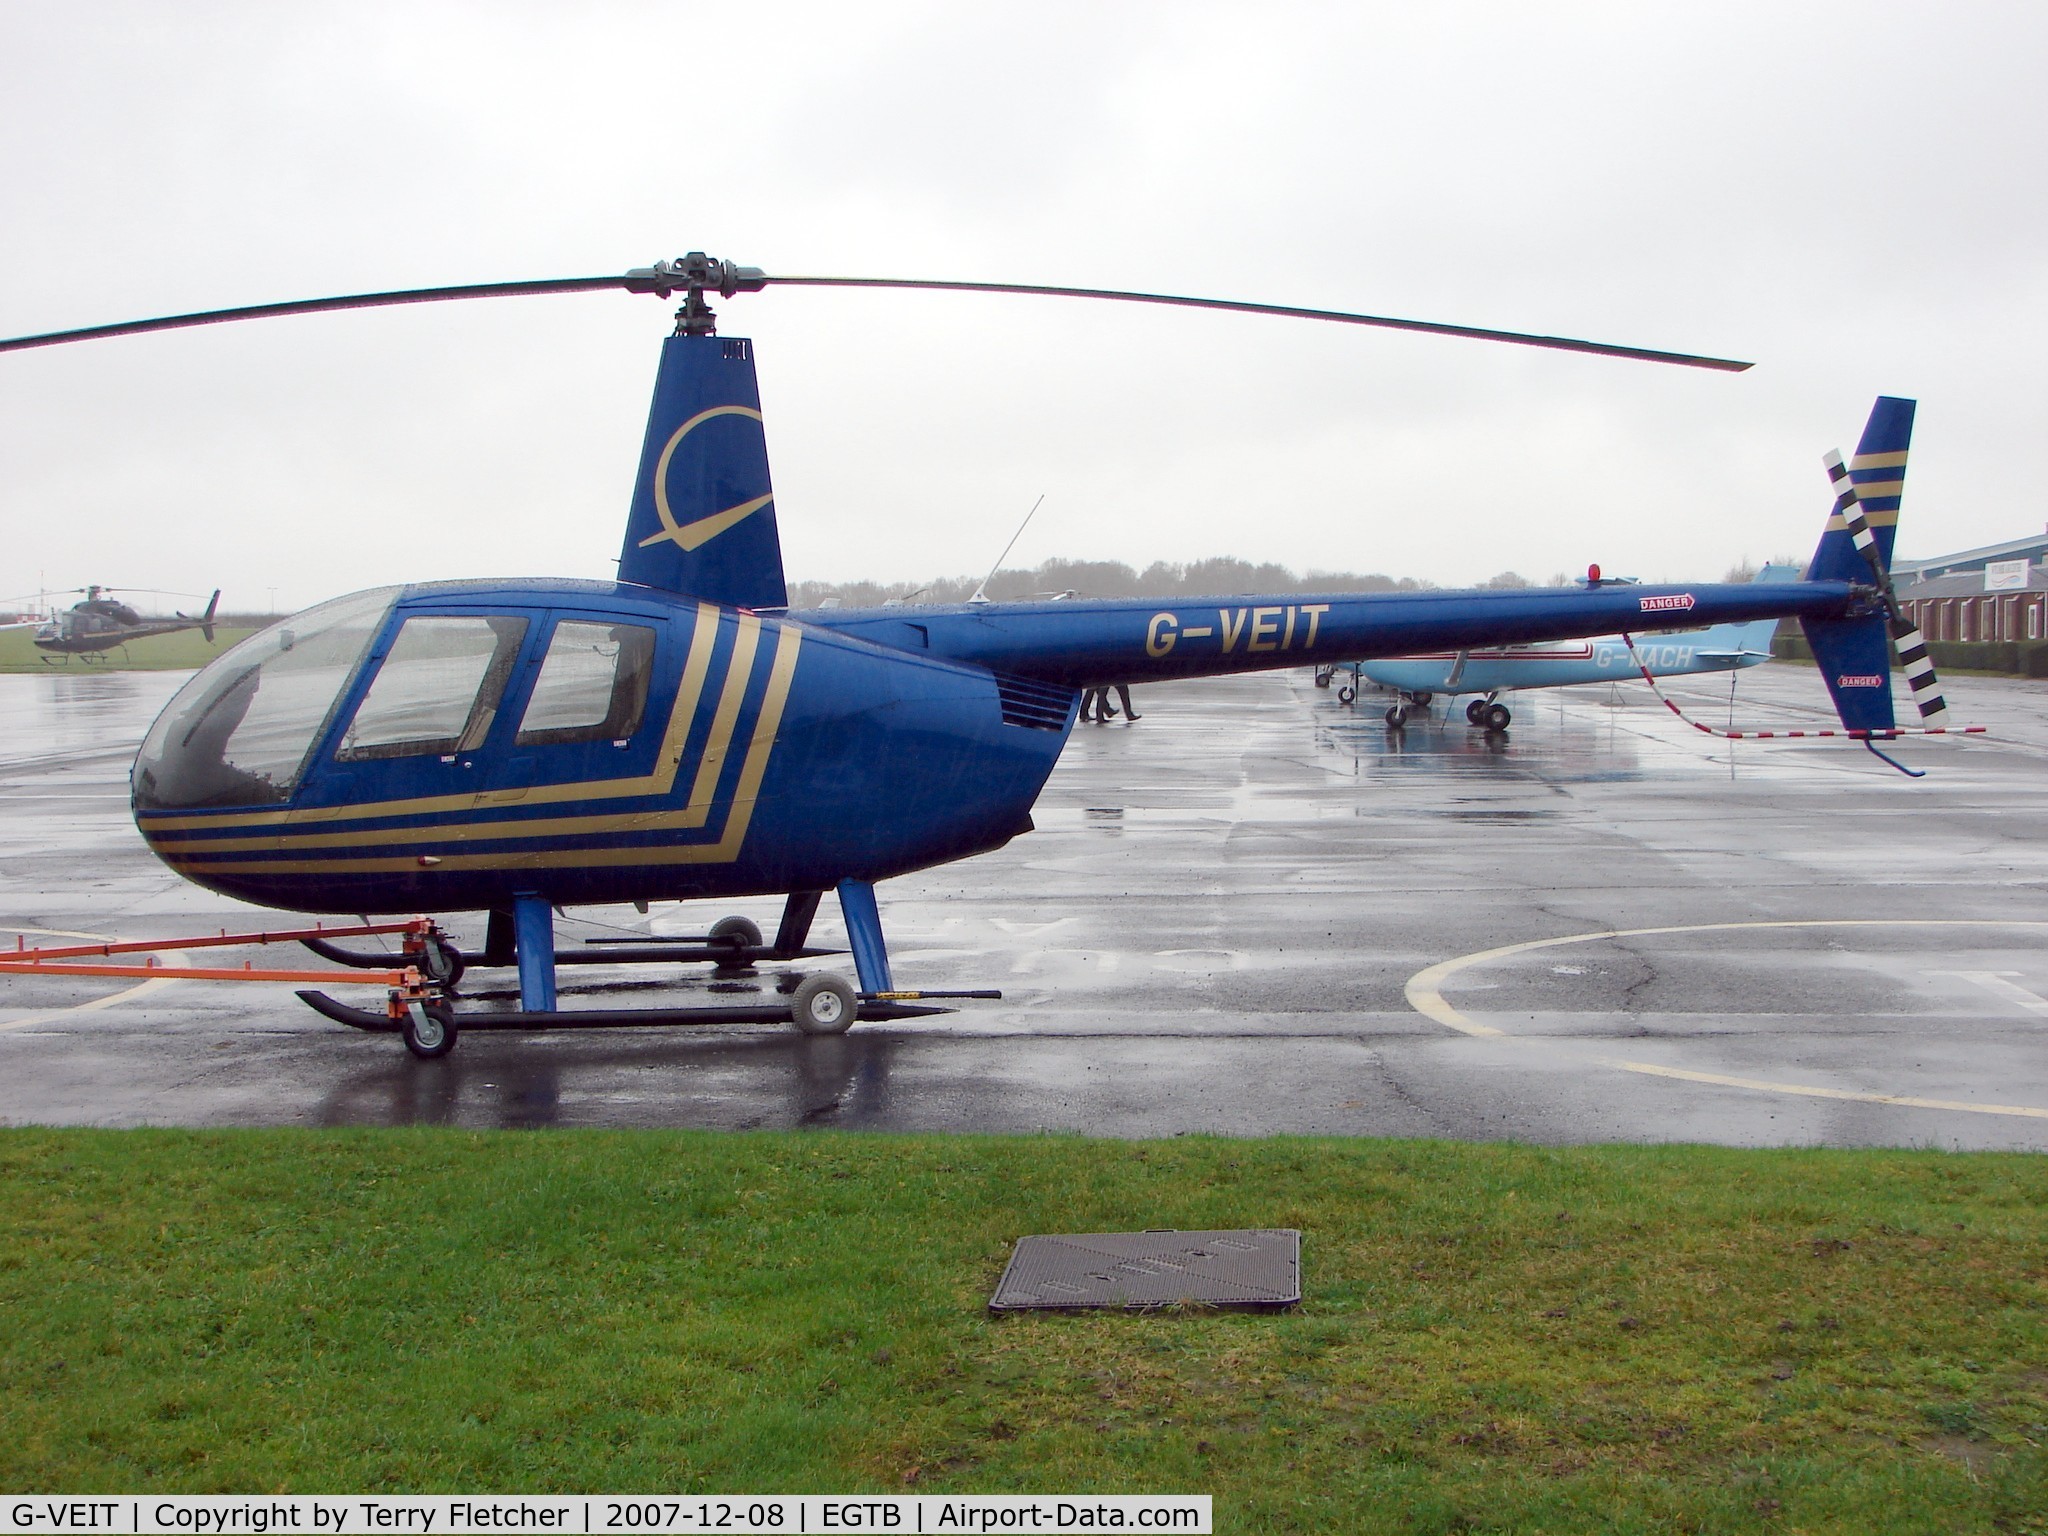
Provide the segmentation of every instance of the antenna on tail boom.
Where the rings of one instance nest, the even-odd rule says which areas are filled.
[[[986,604],[991,601],[985,590],[988,583],[1000,569],[1002,564],[1046,497],[1041,493],[987,575],[982,580],[967,601],[971,604]]]

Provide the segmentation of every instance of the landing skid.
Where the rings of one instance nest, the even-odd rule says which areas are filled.
[[[297,992],[303,1002],[331,1020],[365,1031],[400,1033],[412,1054],[430,1059],[449,1053],[462,1030],[538,1030],[788,1023],[807,1034],[839,1034],[856,1022],[880,1022],[951,1012],[939,1002],[1001,999],[996,990],[908,991],[894,986],[872,885],[848,880],[837,888],[859,980],[859,990],[837,973],[818,972],[777,985],[787,1001],[647,1009],[580,1009],[557,1007],[556,970],[561,964],[644,964],[709,963],[726,976],[764,961],[775,963],[845,952],[809,947],[806,941],[822,892],[791,893],[773,943],[763,943],[758,927],[745,918],[726,918],[704,935],[588,941],[583,949],[557,949],[553,935],[553,909],[540,894],[521,895],[511,910],[491,912],[483,954],[466,958],[436,929],[413,941],[416,965],[426,984],[392,994],[383,1013],[352,1007],[312,989]],[[520,1008],[508,1011],[456,1013],[454,986],[467,969],[518,967]],[[381,962],[302,934],[299,939],[326,959],[365,969]]]
[[[561,1009],[554,1003],[557,964],[647,964],[699,960],[714,964],[714,975],[729,975],[759,960],[782,961],[842,953],[805,944],[822,892],[791,894],[773,945],[746,918],[725,918],[706,935],[599,942],[582,950],[556,951],[552,938],[553,909],[539,896],[521,897],[513,912],[493,912],[485,950],[473,963],[488,967],[518,965],[520,985],[518,1010],[456,1014],[456,986],[469,962],[428,917],[351,925],[94,943],[0,950],[0,975],[13,974],[373,986],[387,989],[382,1011],[351,1007],[318,990],[299,990],[298,996],[323,1017],[365,1031],[400,1034],[412,1054],[432,1059],[449,1053],[463,1029],[519,1030],[787,1023],[808,1034],[838,1034],[857,1022],[881,1022],[950,1012],[945,1001],[1001,999],[997,990],[914,991],[894,987],[871,885],[849,881],[839,888],[860,987],[833,971],[778,977],[776,991],[787,1000],[746,1004],[636,1009]],[[163,964],[159,952],[300,943],[341,969]],[[401,937],[402,953],[370,956],[332,942],[373,936]],[[115,956],[144,956],[143,964],[115,963]]]
[[[793,1006],[785,1004],[634,1009],[566,1009],[459,1014],[454,1021],[461,1031],[542,1031],[564,1029],[700,1026],[791,1023]],[[301,990],[295,995],[326,1018],[366,1032],[404,1033],[405,1021],[382,1012],[352,1007],[315,990]],[[950,1008],[894,1000],[860,998],[856,1015],[859,1022],[880,1022],[952,1012]],[[910,996],[939,999],[999,999],[1000,992],[974,991],[906,994]]]

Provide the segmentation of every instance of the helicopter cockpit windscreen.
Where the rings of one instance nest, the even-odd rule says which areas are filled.
[[[349,595],[305,611],[239,643],[196,674],[170,702],[146,736],[132,773],[135,808],[148,811],[286,803],[347,685],[401,589],[388,587]]]

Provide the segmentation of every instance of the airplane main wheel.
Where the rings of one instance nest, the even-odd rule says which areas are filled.
[[[1385,712],[1384,717],[1385,722],[1389,727],[1400,728],[1405,726],[1407,719],[1407,711],[1405,707],[1400,705],[1390,706]]]
[[[1486,707],[1482,723],[1488,731],[1498,731],[1506,729],[1512,719],[1511,711],[1504,705],[1495,703]]]
[[[1418,707],[1427,708],[1433,701],[1433,693],[1426,691],[1421,691],[1410,696],[1410,702]]]
[[[801,1032],[814,1035],[838,1034],[846,1031],[857,1018],[858,1002],[854,989],[844,978],[831,974],[815,974],[808,977],[797,987],[791,1006],[792,1021]]]
[[[404,1043],[411,1053],[422,1059],[434,1059],[447,1055],[455,1046],[458,1036],[453,1010],[443,1003],[411,1004],[407,1009],[402,1028]]]
[[[1468,703],[1465,712],[1469,724],[1476,726],[1484,725],[1485,712],[1489,706],[1484,699],[1475,699]]]

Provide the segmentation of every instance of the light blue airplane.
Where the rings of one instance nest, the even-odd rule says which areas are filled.
[[[1354,702],[1361,677],[1397,693],[1384,715],[1389,727],[1403,727],[1413,711],[1425,711],[1436,696],[1478,695],[1466,706],[1467,722],[1492,731],[1506,728],[1513,716],[1498,696],[1507,691],[1634,679],[1640,675],[1639,662],[1656,676],[1737,670],[1768,660],[1776,620],[1765,619],[1690,630],[1668,630],[1635,638],[1633,653],[1620,634],[1481,649],[1436,652],[1361,662],[1350,667],[1353,683],[1338,690],[1341,702]],[[1800,566],[1767,564],[1754,578],[1759,584],[1799,580]],[[1338,668],[1319,671],[1318,686],[1327,686]]]

